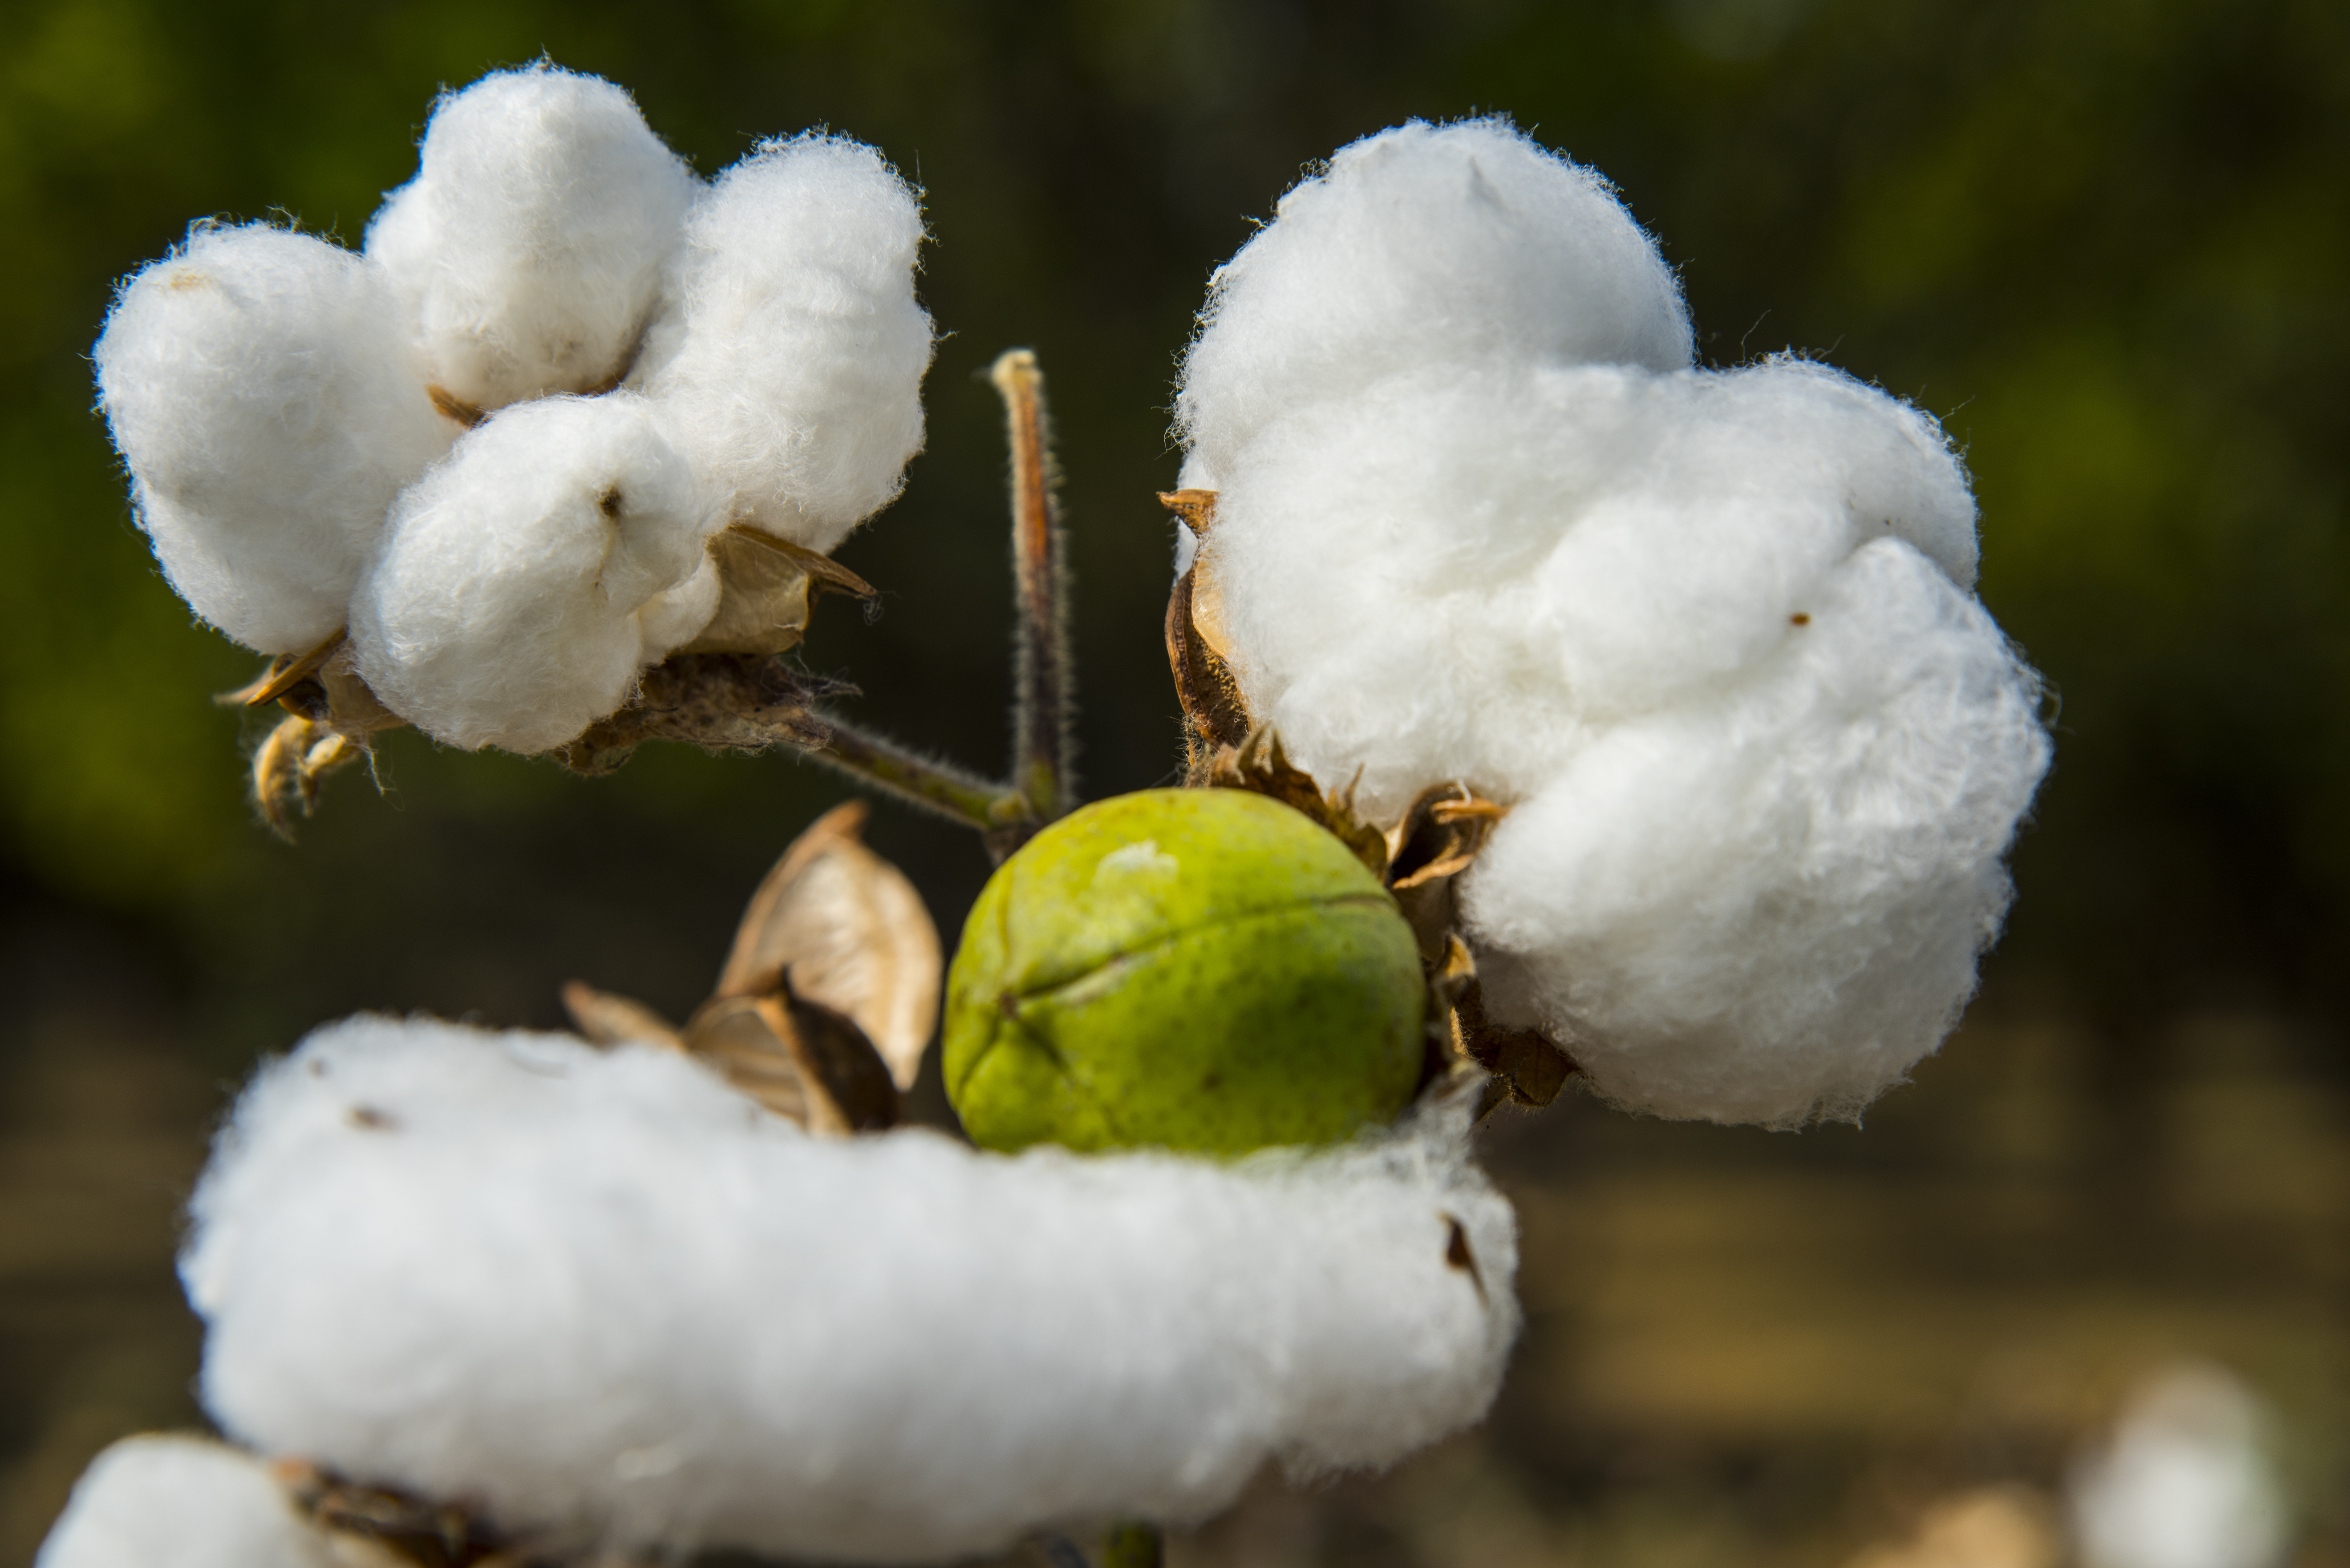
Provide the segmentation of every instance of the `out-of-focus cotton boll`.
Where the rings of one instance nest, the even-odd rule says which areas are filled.
[[[600,1054],[569,1038],[362,1018],[322,1030],[247,1089],[198,1191],[182,1274],[208,1330],[203,1393],[225,1428],[266,1451],[299,1453],[358,1479],[478,1501],[499,1523],[634,1548],[731,1547],[834,1561],[918,1563],[981,1554],[1040,1526],[1126,1513],[1183,1521],[1223,1505],[1269,1458],[1304,1472],[1386,1463],[1481,1416],[1515,1331],[1513,1218],[1464,1156],[1466,1111],[1453,1106],[1378,1143],[1218,1164],[1159,1154],[993,1156],[920,1130],[824,1141],[761,1111],[683,1055],[632,1046]],[[1471,1268],[1446,1261],[1455,1226]]]
[[[447,460],[402,495],[351,604],[351,635],[359,671],[378,697],[400,716],[452,745],[537,753],[565,742],[625,701],[642,669],[698,631],[715,611],[720,586],[706,552],[708,510],[686,462],[663,437],[643,400],[624,392],[590,399],[550,398],[511,407],[469,432]]]
[[[1882,538],[1866,544],[1807,596],[1809,620],[1739,675],[1646,714],[1590,731],[1550,782],[1511,813],[1467,877],[1461,898],[1497,1016],[1534,1023],[1566,1044],[1598,1092],[1621,1105],[1662,1115],[1786,1126],[1815,1114],[1851,1117],[1939,1045],[1973,987],[1977,956],[1995,933],[2010,895],[2000,857],[2048,761],[2034,683],[1982,609],[1906,543]]]
[[[2085,1568],[2277,1568],[2289,1544],[2285,1506],[2267,1449],[2268,1417],[2258,1400],[2234,1376],[2213,1366],[2181,1366],[2156,1376],[2135,1395],[2109,1440],[2074,1476],[2071,1500],[2076,1538]]]
[[[101,403],[133,480],[140,520],[173,587],[200,616],[240,643],[267,653],[307,651],[344,625],[346,603],[396,494],[451,446],[458,428],[433,409],[388,279],[366,259],[317,238],[256,223],[234,229],[199,225],[175,254],[140,271],[123,289],[94,351]]]
[[[832,549],[857,524],[894,498],[924,434],[919,389],[931,354],[931,321],[913,296],[913,270],[923,231],[916,195],[872,149],[840,138],[810,135],[766,143],[716,181],[691,213],[665,306],[631,381],[657,400],[674,439],[688,452],[730,516],[821,552]]]
[[[286,1494],[260,1460],[220,1443],[191,1436],[147,1435],[119,1440],[91,1462],[35,1560],[35,1568],[340,1568],[325,1538],[294,1511]]]
[[[1674,277],[1651,242],[1595,172],[1549,153],[1499,118],[1438,127],[1417,121],[1356,141],[1280,201],[1276,218],[1217,273],[1198,338],[1188,354],[1177,410],[1189,446],[1209,469],[1223,473],[1257,431],[1289,410],[1327,398],[1351,396],[1382,376],[1402,369],[1513,362],[1622,363],[1669,370],[1690,363],[1692,330]]]
[[[435,381],[454,396],[485,410],[547,392],[588,391],[620,376],[655,305],[661,273],[699,183],[686,165],[660,143],[624,89],[600,79],[543,65],[492,75],[440,101],[427,127],[417,179],[391,194],[369,226],[366,247],[399,285]]]

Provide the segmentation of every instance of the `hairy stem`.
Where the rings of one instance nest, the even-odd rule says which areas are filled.
[[[826,734],[820,742],[794,741],[804,754],[890,794],[989,835],[1021,821],[1027,805],[1018,791],[919,753],[827,712],[814,715]]]
[[[992,369],[993,381],[1004,400],[1010,449],[1017,633],[1016,697],[1012,785],[1023,801],[1029,831],[1065,814],[1075,803],[1070,715],[1074,693],[1066,633],[1066,575],[1058,518],[1042,373],[1029,350],[1013,350],[1000,357]]]

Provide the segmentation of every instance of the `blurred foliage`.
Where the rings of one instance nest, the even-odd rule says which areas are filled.
[[[117,278],[168,249],[195,217],[285,215],[356,244],[382,192],[405,180],[433,91],[545,54],[630,87],[658,132],[711,173],[763,137],[820,123],[875,142],[929,192],[923,295],[946,336],[928,387],[932,436],[903,499],[842,553],[888,596],[877,624],[832,607],[806,659],[864,687],[861,713],[979,767],[999,764],[1009,656],[998,413],[980,373],[1002,348],[1033,345],[1053,379],[1079,592],[1076,625],[1088,788],[1097,794],[1162,782],[1179,748],[1159,639],[1170,529],[1150,499],[1177,469],[1166,430],[1175,362],[1209,275],[1312,160],[1404,117],[1501,112],[1609,175],[1684,275],[1708,360],[1728,366],[1786,348],[1828,358],[1936,412],[1965,449],[1983,508],[1984,597],[2044,673],[2060,718],[2058,763],[2015,862],[2020,900],[1987,994],[2059,1024],[2008,1036],[2069,1084],[2062,1161],[2008,1177],[2021,1206],[2085,1202],[2035,1263],[2091,1294],[2169,1287],[2078,1246],[2107,1231],[2158,1256],[2193,1137],[2176,1107],[2226,1047],[2174,1022],[2209,1006],[2276,1013],[2273,1085],[2341,1084],[2350,907],[2350,9],[2325,0],[691,0],[659,7],[587,1],[0,0],[0,955],[31,1064],[75,1033],[170,1043],[192,1072],[148,1124],[188,1169],[191,1106],[314,1022],[364,1006],[553,1024],[555,983],[575,972],[681,1013],[706,990],[737,909],[766,862],[843,784],[789,761],[648,753],[607,782],[394,737],[378,780],[338,779],[298,849],[262,835],[241,797],[251,723],[209,704],[257,662],[188,620],[131,524],[85,360]],[[0,1311],[0,1448],[48,1454],[39,1504],[117,1417],[47,1417],[47,1332]],[[1737,1149],[1755,1164],[1905,1158],[1900,1106],[1934,1093],[1938,1062],[1857,1140],[1619,1127],[1642,1150]],[[873,837],[918,877],[950,938],[986,866],[967,835],[884,809]],[[2339,1241],[2278,1292],[2345,1316]],[[113,1273],[128,1324],[169,1299],[158,1253]],[[98,1318],[7,1273],[0,1304],[86,1326]],[[2305,1137],[2313,1180],[2340,1179],[2333,1122]],[[178,1409],[150,1380],[102,1410]],[[1989,1118],[1967,1137],[2029,1141],[2036,1123]],[[2217,1241],[2172,1272],[2243,1266]]]
[[[2327,960],[2350,918],[2350,564],[2342,545],[2350,348],[2350,16],[2324,0],[2073,0],[1871,6],[1854,0],[703,4],[662,8],[478,0],[352,5],[18,0],[0,16],[0,844],[27,895],[138,912],[203,952],[228,933],[274,928],[275,952],[352,999],[447,1001],[380,991],[357,963],[421,908],[487,897],[525,925],[588,898],[620,925],[659,923],[604,873],[642,852],[646,883],[626,890],[662,901],[657,866],[683,856],[743,884],[827,783],[779,761],[640,763],[627,784],[595,793],[548,769],[393,742],[385,805],[344,784],[313,844],[288,855],[255,834],[240,798],[238,722],[203,701],[251,662],[189,619],[155,576],[95,420],[86,359],[115,278],[163,252],[191,218],[283,213],[356,243],[380,194],[412,170],[412,134],[440,86],[545,53],[638,93],[655,127],[706,172],[761,136],[825,123],[881,146],[929,190],[925,296],[948,337],[931,382],[933,437],[903,502],[855,543],[850,562],[891,590],[879,626],[823,627],[809,651],[817,667],[853,673],[868,712],[985,765],[1000,752],[1003,620],[993,411],[972,375],[995,350],[1030,343],[1055,377],[1080,582],[1086,742],[1098,789],[1163,777],[1173,747],[1156,640],[1166,537],[1148,493],[1172,474],[1164,431],[1174,360],[1208,272],[1313,159],[1407,115],[1502,111],[1609,174],[1683,271],[1709,358],[1731,364],[1783,347],[1823,355],[1939,412],[1966,448],[1985,510],[1985,595],[2048,677],[2063,724],[2057,775],[2017,863],[2023,895],[2002,962],[2116,1023],[2218,987],[2333,1010]],[[899,828],[951,921],[977,863],[945,835]]]

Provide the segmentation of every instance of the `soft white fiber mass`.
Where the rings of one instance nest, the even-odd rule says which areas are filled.
[[[131,475],[140,520],[173,587],[200,616],[234,639],[263,652],[305,652],[340,628],[351,587],[397,493],[450,446],[458,427],[433,410],[389,281],[373,264],[328,242],[263,224],[230,228],[200,224],[174,254],[140,270],[123,288],[94,351],[101,405]]]
[[[1163,1155],[985,1154],[919,1129],[827,1141],[763,1112],[682,1055],[634,1046],[602,1054],[569,1038],[360,1017],[319,1032],[247,1089],[198,1191],[182,1275],[209,1329],[202,1390],[224,1428],[265,1451],[298,1453],[363,1480],[479,1500],[501,1524],[629,1546],[728,1546],[831,1560],[912,1563],[978,1554],[1044,1525],[1125,1514],[1182,1521],[1223,1505],[1269,1458],[1305,1472],[1388,1463],[1482,1414],[1516,1327],[1513,1215],[1464,1157],[1464,1113],[1439,1113],[1382,1143],[1224,1165]],[[1479,1272],[1445,1261],[1457,1219]]]
[[[389,198],[369,227],[366,247],[397,282],[435,381],[461,400],[486,410],[545,393],[589,391],[620,376],[654,306],[661,272],[699,184],[690,170],[654,136],[628,94],[613,83],[544,65],[491,75],[438,102],[421,143],[420,173]]]
[[[1438,126],[1415,121],[1342,148],[1325,171],[1283,196],[1275,218],[1218,271],[1176,404],[1189,449],[1201,465],[1183,483],[1211,487],[1259,428],[1289,408],[1353,394],[1388,372],[1445,364],[1474,369],[1504,362],[1618,362],[1667,370],[1690,362],[1692,330],[1673,275],[1600,175],[1553,156],[1499,118]]]
[[[35,1560],[35,1568],[338,1568],[325,1537],[297,1514],[263,1461],[223,1444],[189,1435],[144,1435],[118,1441],[91,1461]]]
[[[674,438],[690,455],[730,516],[817,550],[831,550],[855,524],[893,499],[924,433],[919,388],[931,354],[931,320],[913,296],[913,269],[923,230],[916,196],[873,150],[847,140],[814,134],[765,143],[723,175],[694,208],[669,287],[670,296],[632,380],[657,402]]]
[[[686,461],[667,442],[641,398],[618,392],[596,398],[548,398],[508,408],[467,433],[448,460],[402,495],[351,604],[350,630],[358,670],[393,711],[447,743],[534,753],[564,743],[626,701],[641,670],[697,633],[715,612],[720,585],[706,549],[710,513]]]
[[[1560,1040],[1606,1097],[1654,1114],[1783,1125],[1857,1111],[1938,1045],[1961,1008],[2010,897],[2001,857],[2049,761],[2036,681],[1974,599],[1975,512],[1963,472],[1932,419],[1831,369],[1783,357],[1728,373],[1686,369],[1687,328],[1656,253],[1586,173],[1485,122],[1438,131],[1414,125],[1350,148],[1322,183],[1297,191],[1221,280],[1189,362],[1181,408],[1194,441],[1186,480],[1217,480],[1216,524],[1200,548],[1244,699],[1314,776],[1388,824],[1430,786],[1458,782],[1513,809],[1461,885],[1461,905],[1496,1015]],[[1512,149],[1515,183],[1466,182],[1502,212],[1552,211],[1562,237],[1537,252],[1497,217],[1482,226],[1428,199],[1427,148],[1464,133]],[[1296,275],[1245,316],[1243,261],[1295,256]],[[1404,288],[1354,255],[1464,256]],[[1311,244],[1335,207],[1347,217],[1350,249]],[[1586,306],[1617,331],[1569,331]]]
[[[2286,1505],[2269,1449],[2270,1417],[2261,1401],[2236,1376],[2215,1366],[2186,1364],[2166,1368],[2137,1390],[2108,1441],[2086,1459],[2074,1478],[2069,1501],[2085,1568],[2277,1568],[2288,1556],[2291,1538]]]

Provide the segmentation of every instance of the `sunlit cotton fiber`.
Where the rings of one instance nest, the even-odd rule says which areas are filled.
[[[438,102],[422,141],[418,176],[390,196],[369,227],[366,247],[396,282],[435,382],[457,399],[485,410],[544,393],[590,391],[622,375],[656,303],[661,271],[700,182],[650,130],[627,92],[610,82],[544,65],[491,75]]]
[[[826,1141],[764,1113],[681,1054],[637,1046],[600,1053],[568,1038],[363,1017],[320,1031],[246,1090],[195,1198],[182,1277],[207,1329],[203,1396],[224,1428],[267,1453],[298,1453],[360,1480],[476,1500],[501,1526],[629,1547],[728,1546],[831,1560],[910,1563],[981,1553],[1045,1525],[1128,1515],[1185,1521],[1225,1504],[1268,1459],[1303,1474],[1388,1463],[1482,1414],[1516,1327],[1513,1218],[1465,1158],[1465,1111],[1438,1111],[1380,1143],[1221,1164],[1151,1153],[990,1155],[920,1129]]]
[[[1619,362],[1663,370],[1689,364],[1692,332],[1673,274],[1599,174],[1550,154],[1501,119],[1435,126],[1415,121],[1353,143],[1280,200],[1276,218],[1216,273],[1199,337],[1188,354],[1177,410],[1196,467],[1184,481],[1211,487],[1263,424],[1298,405],[1355,394],[1386,373],[1444,364],[1481,369],[1504,362]]]
[[[140,270],[123,288],[94,351],[101,406],[131,477],[140,519],[172,586],[201,617],[235,640],[264,652],[304,652],[341,628],[352,586],[398,493],[448,448],[459,427],[433,409],[389,281],[372,263],[328,241],[263,224],[226,227],[199,224],[174,254]]]
[[[641,398],[619,392],[597,398],[551,398],[507,408],[468,433],[447,461],[402,495],[351,604],[351,639],[359,674],[386,706],[441,741],[534,753],[565,742],[625,701],[642,669],[696,634],[715,611],[720,586],[706,549],[709,512],[685,460],[664,439]]]
[[[732,519],[816,549],[830,550],[860,521],[893,499],[924,434],[919,388],[931,355],[931,319],[915,300],[912,274],[923,229],[916,195],[870,147],[815,134],[764,144],[718,179],[691,213],[662,316],[653,327],[636,376]]]
[[[325,1537],[297,1513],[262,1460],[216,1441],[182,1435],[145,1435],[117,1441],[90,1463],[35,1560],[35,1568],[355,1568],[332,1553]],[[390,1559],[369,1552],[360,1562],[390,1565]]]
[[[1593,234],[1548,263],[1513,249],[1527,196],[1486,181],[1502,214],[1477,227],[1437,223],[1407,151],[1449,133],[1414,126],[1350,148],[1318,192],[1398,255],[1469,245],[1459,298],[1431,272],[1412,293],[1323,252],[1321,298],[1298,281],[1279,321],[1237,316],[1221,282],[1191,358],[1181,407],[1194,442],[1188,478],[1216,480],[1215,524],[1198,550],[1202,591],[1251,711],[1318,780],[1389,824],[1427,787],[1458,783],[1513,809],[1461,886],[1461,907],[1497,1020],[1538,1027],[1569,1050],[1600,1095],[1643,1112],[1780,1125],[1855,1114],[1937,1046],[1957,1018],[2010,897],[2001,857],[2049,761],[2037,682],[1970,593],[1976,568],[1975,510],[1962,470],[1929,416],[1830,369],[1787,357],[1726,372],[1688,369],[1679,307],[1616,313],[1617,337],[1560,330],[1569,301],[1648,301],[1670,279],[1638,229],[1575,168],[1510,140],[1531,162],[1520,184]],[[1279,256],[1296,196],[1243,254]],[[1479,252],[1511,259],[1512,290],[1487,287]]]

